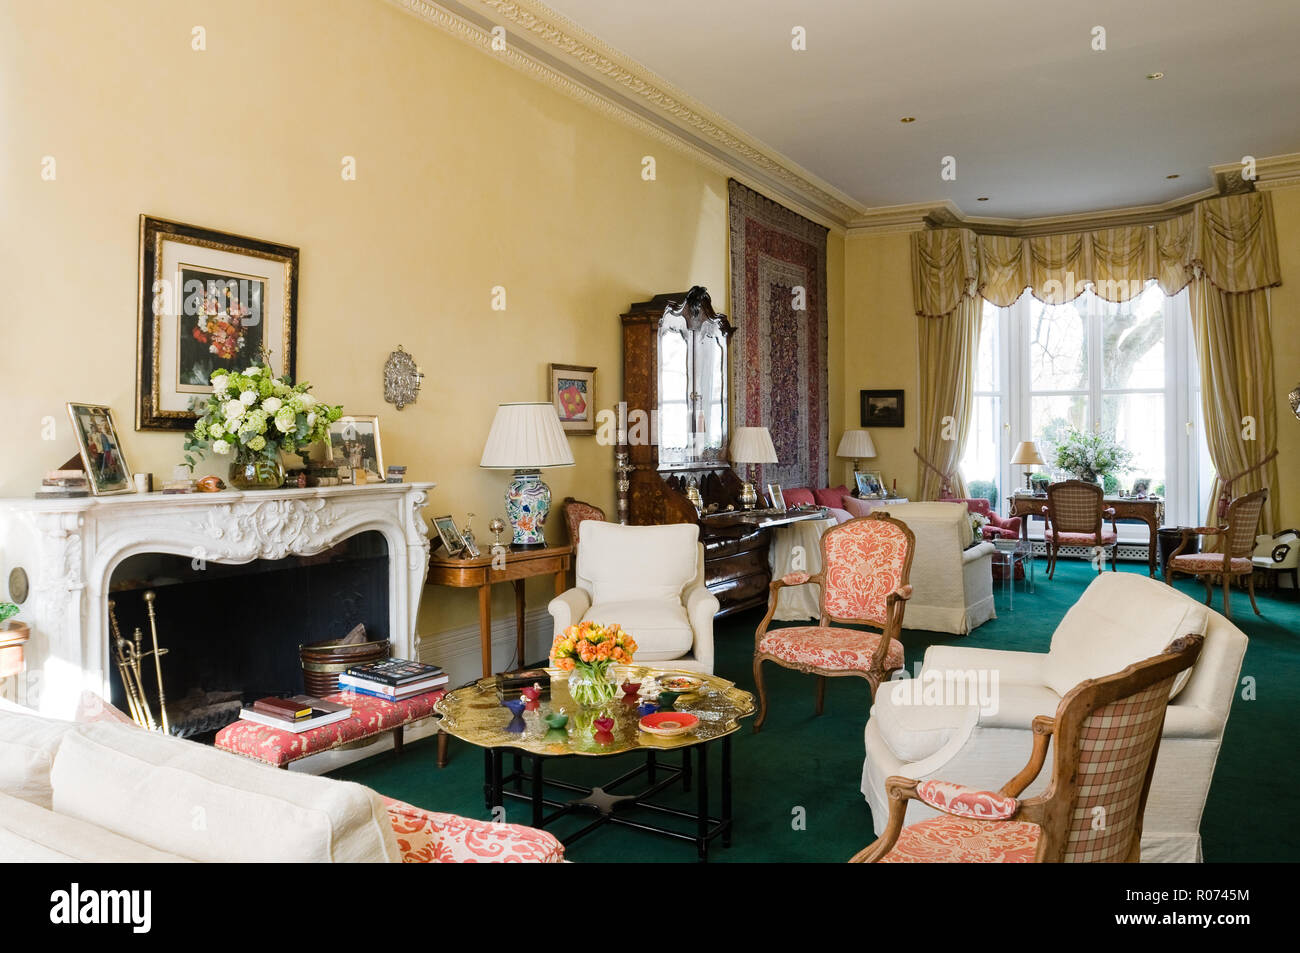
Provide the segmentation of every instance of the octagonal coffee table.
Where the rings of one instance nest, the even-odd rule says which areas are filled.
[[[517,717],[499,701],[497,676],[485,678],[450,692],[435,705],[444,732],[485,750],[485,801],[490,812],[501,806],[506,797],[530,802],[533,827],[544,828],[564,816],[590,811],[598,816],[565,840],[567,845],[608,823],[695,843],[699,860],[707,860],[709,845],[716,837],[729,847],[732,827],[731,738],[741,720],[754,714],[754,696],[720,677],[666,668],[633,665],[616,667],[617,683],[641,682],[640,694],[629,699],[623,693],[601,709],[583,709],[572,700],[564,673],[552,672],[551,695]],[[690,675],[704,680],[698,690],[680,695],[672,710],[696,715],[700,721],[692,732],[674,737],[662,737],[640,730],[638,704],[658,696],[660,680],[671,675]],[[544,777],[544,767],[549,758],[604,757],[631,752],[643,753],[645,763],[599,786],[590,788]],[[717,741],[721,748],[721,793],[718,817],[711,814],[708,768],[709,750]],[[696,811],[685,811],[654,802],[653,798],[680,782],[687,793],[695,782]],[[693,821],[693,833],[658,824],[643,816],[647,814]],[[567,723],[561,728],[550,727],[546,716],[568,715]],[[608,732],[600,732],[594,722],[605,715],[614,721]],[[680,765],[661,763],[662,754],[681,752]],[[548,790],[579,795],[564,801],[548,795]],[[512,770],[505,774],[504,755],[512,755]]]

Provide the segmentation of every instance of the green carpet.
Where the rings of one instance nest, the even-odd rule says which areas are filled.
[[[748,723],[733,737],[734,825],[733,847],[713,846],[710,861],[843,861],[874,839],[869,810],[859,790],[863,756],[863,730],[869,707],[866,683],[855,678],[828,679],[825,715],[813,716],[814,678],[769,665],[765,667],[771,709],[761,734],[753,735]],[[1294,752],[1294,714],[1300,700],[1300,603],[1292,592],[1258,596],[1263,618],[1254,616],[1244,593],[1233,592],[1234,617],[1250,638],[1241,676],[1255,678],[1256,700],[1235,699],[1202,825],[1203,848],[1206,861],[1294,861],[1300,858],[1300,827],[1292,818],[1293,793],[1300,783]],[[484,818],[482,752],[452,738],[449,767],[436,769],[432,739],[409,745],[404,755],[382,754],[335,771],[332,776],[360,782],[382,793],[426,808]],[[975,647],[1046,652],[1055,626],[1095,574],[1086,562],[1065,560],[1049,583],[1039,562],[1037,593],[1016,592],[1014,611],[1006,611],[1006,597],[997,591],[998,617],[964,638],[905,629],[903,639],[909,672],[931,644],[954,643]],[[566,855],[575,862],[628,861],[694,861],[694,845],[608,825],[573,843]],[[717,673],[752,691],[753,633],[763,613],[755,610],[720,622],[716,631]],[[641,763],[638,754],[596,759],[568,759],[548,764],[548,776],[595,785]],[[561,819],[551,830],[561,839],[587,822],[588,814]],[[522,802],[508,802],[509,820],[527,824],[530,809]],[[694,808],[694,794],[661,799],[684,809]],[[719,747],[711,756],[715,813]],[[1190,579],[1179,587],[1200,599],[1204,590]],[[1136,563],[1120,565],[1122,571],[1140,571]]]

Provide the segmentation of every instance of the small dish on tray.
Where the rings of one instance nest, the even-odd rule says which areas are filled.
[[[693,675],[677,674],[668,674],[656,678],[656,683],[660,689],[678,693],[679,695],[698,691],[705,683],[704,679]]]
[[[697,727],[699,720],[697,716],[687,713],[671,711],[662,711],[645,715],[639,721],[640,728],[648,733],[661,737],[675,737],[691,732]]]

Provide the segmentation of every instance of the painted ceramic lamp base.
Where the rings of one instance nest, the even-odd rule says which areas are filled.
[[[507,517],[513,529],[512,544],[516,546],[545,546],[543,527],[551,505],[551,490],[540,478],[540,471],[535,469],[527,470],[515,470],[512,481],[507,488],[505,500]]]

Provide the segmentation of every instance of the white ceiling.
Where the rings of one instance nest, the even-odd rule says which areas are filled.
[[[953,200],[967,216],[1029,218],[1161,203],[1214,186],[1208,166],[1300,151],[1300,0],[1092,0],[1086,3],[1034,0],[913,0],[909,2],[826,0],[545,0],[549,6],[759,140],[869,207]],[[941,180],[941,161],[949,154],[957,160],[957,181]],[[1091,50],[1093,26],[1106,28],[1106,51]],[[806,29],[807,51],[791,50],[793,27]],[[1156,82],[1144,78],[1156,70],[1166,75]]]

